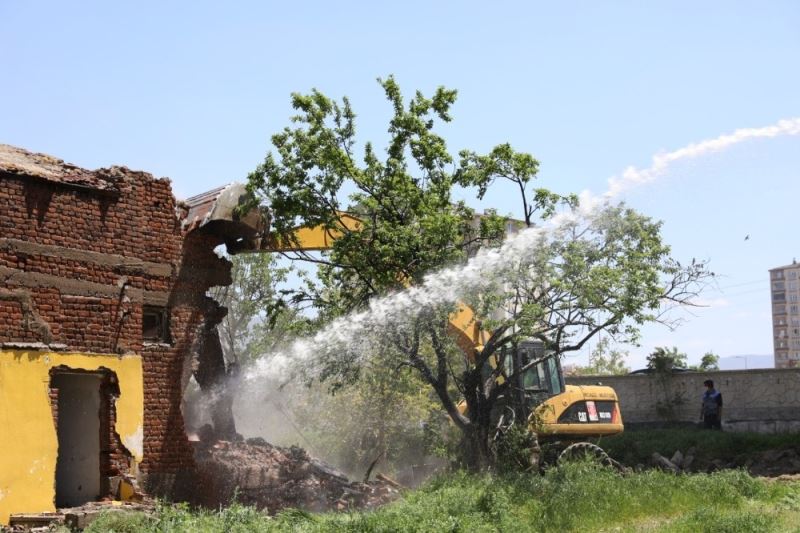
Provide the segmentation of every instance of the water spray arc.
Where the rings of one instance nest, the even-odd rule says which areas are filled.
[[[655,154],[650,167],[643,169],[628,167],[621,175],[610,178],[608,190],[598,196],[584,190],[580,195],[580,203],[576,209],[559,213],[540,226],[526,229],[506,239],[500,247],[480,250],[463,265],[443,269],[426,276],[423,283],[371,301],[368,309],[339,318],[312,336],[295,340],[283,350],[261,356],[244,374],[248,382],[275,379],[289,372],[296,366],[304,366],[313,373],[310,363],[328,353],[351,353],[355,357],[364,357],[376,348],[370,335],[365,334],[412,320],[426,310],[439,305],[454,304],[468,292],[488,287],[499,279],[523,257],[537,247],[558,236],[559,231],[580,220],[590,220],[624,192],[654,181],[668,172],[671,165],[684,160],[695,159],[714,152],[719,152],[751,139],[796,135],[800,135],[800,118],[785,119],[767,127],[739,129],[732,133],[688,145],[670,152]]]

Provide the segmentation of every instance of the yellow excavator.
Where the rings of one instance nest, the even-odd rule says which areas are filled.
[[[518,344],[514,353],[504,353],[500,359],[507,368],[505,375],[511,375],[515,357],[517,368],[529,367],[518,379],[517,388],[523,388],[529,414],[527,422],[536,432],[542,442],[560,442],[561,458],[577,452],[597,456],[604,460],[609,459],[599,448],[583,441],[587,439],[613,435],[623,432],[623,424],[616,392],[609,386],[578,386],[565,384],[559,357],[553,353],[547,353],[540,341],[525,341]],[[330,249],[334,241],[346,231],[358,231],[361,225],[358,219],[343,213],[339,219],[344,228],[340,230],[321,227],[303,227],[284,237],[273,235],[261,242],[261,251],[321,251]],[[483,330],[472,309],[462,304],[460,309],[450,316],[450,332],[458,345],[470,359],[481,352],[491,333]],[[507,409],[507,413],[499,412],[493,419],[501,431],[513,423],[513,412]],[[488,377],[497,366],[497,358],[491,356],[484,374]],[[466,409],[466,402],[461,402],[459,409]],[[505,379],[501,375],[497,381]]]

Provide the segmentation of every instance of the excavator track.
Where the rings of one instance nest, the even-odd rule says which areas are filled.
[[[587,459],[615,469],[621,472],[625,472],[625,467],[621,464],[613,459],[599,446],[590,442],[577,442],[566,447],[559,455],[557,461],[557,465],[562,465],[575,460]]]

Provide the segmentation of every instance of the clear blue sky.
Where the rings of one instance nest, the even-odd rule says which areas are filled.
[[[451,148],[484,151],[503,141],[534,154],[542,163],[541,184],[559,191],[604,190],[607,178],[632,165],[646,168],[653,154],[744,127],[766,126],[784,118],[800,116],[800,2],[414,2],[273,2],[32,2],[1,0],[0,63],[4,80],[0,88],[0,142],[49,153],[89,168],[120,164],[172,178],[176,195],[184,197],[245,176],[264,157],[270,135],[287,124],[289,93],[317,87],[332,96],[351,96],[363,138],[382,138],[388,111],[374,78],[393,73],[407,92],[444,85],[460,90],[453,123],[445,132]],[[797,204],[800,199],[800,137],[755,141],[677,168],[657,185],[628,194],[628,202],[665,222],[664,232],[678,257],[710,259],[724,290],[704,295],[712,307],[696,312],[677,333],[648,327],[642,347],[632,349],[632,366],[639,366],[653,345],[677,345],[696,360],[708,349],[723,355],[772,353],[767,269],[800,259]],[[511,190],[500,190],[480,204],[513,213],[517,206]]]

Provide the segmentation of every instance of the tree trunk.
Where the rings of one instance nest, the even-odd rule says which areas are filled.
[[[537,431],[529,427],[530,439],[530,458],[529,456],[530,468],[535,472],[540,468],[541,462],[541,453],[542,453],[538,438],[538,434]]]
[[[485,471],[494,465],[493,456],[489,447],[489,438],[486,429],[474,424],[469,424],[462,433],[461,460],[464,467],[471,472],[480,472]]]
[[[519,348],[516,342],[511,345],[512,354],[511,352],[513,373],[508,394],[513,400],[513,407],[516,420],[521,421],[526,420],[528,415],[528,411],[525,399],[524,378],[522,370],[522,365],[520,359]]]

